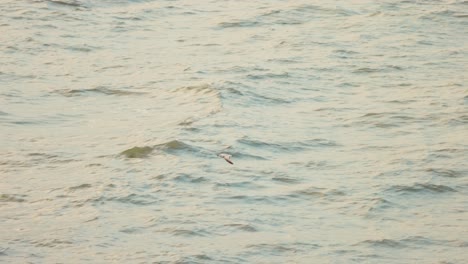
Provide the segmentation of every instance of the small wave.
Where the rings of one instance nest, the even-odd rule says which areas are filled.
[[[239,95],[241,96],[244,95],[243,92],[242,92],[239,90],[235,88],[231,87],[227,88],[226,87],[226,91],[227,91],[232,94]]]
[[[428,168],[430,169],[426,169],[425,171],[438,176],[452,178],[456,178],[464,176],[462,175],[467,175],[466,171],[464,172],[447,169],[442,169],[432,168]]]
[[[299,180],[294,178],[288,177],[282,176],[284,177],[277,176],[279,177],[273,177],[272,180],[275,181],[284,183],[291,184],[299,183],[301,181]]]
[[[286,200],[288,200],[292,198],[293,197],[282,195],[233,195],[231,196],[227,196],[220,198],[228,202],[238,202],[250,204],[275,204],[282,203]]]
[[[143,146],[145,147],[134,147],[130,149],[128,149],[120,153],[120,155],[124,156],[127,158],[143,158],[148,156],[153,150],[153,148],[148,146]]]
[[[218,24],[218,27],[223,29],[228,28],[240,28],[251,27],[255,27],[261,25],[261,23],[256,21],[242,20],[244,21],[222,22]]]
[[[275,104],[273,105],[282,104],[287,104],[291,103],[291,100],[283,99],[285,98],[274,97],[270,95],[264,95],[250,91],[246,91],[245,94],[249,96],[251,100],[258,101],[262,102],[263,104],[265,102]]]
[[[308,168],[312,168],[316,170],[319,169],[328,169],[336,167],[336,165],[333,165],[329,164],[329,161],[325,161],[321,160],[323,161],[309,161],[305,163],[298,162],[294,162],[294,166],[295,165],[297,164],[302,165]]]
[[[372,113],[368,113],[360,117],[363,118],[378,118],[385,117],[394,113],[390,112],[386,112],[378,113],[370,112]]]
[[[270,10],[266,12],[261,15],[261,16],[266,17],[268,16],[280,14],[283,11],[281,10]]]
[[[102,7],[109,7],[122,5],[144,3],[153,1],[155,0],[44,0],[52,5],[54,5],[60,7],[65,7],[81,9],[81,8]]]
[[[447,10],[443,10],[445,11],[434,11],[422,16],[421,18],[426,19],[431,19],[439,17],[445,17],[460,18],[464,18],[468,17],[468,14],[463,12],[457,11]]]
[[[365,240],[357,244],[360,245],[368,245],[372,247],[378,247],[397,248],[404,248],[405,246],[404,244],[398,241],[391,239],[380,239],[376,240]]]
[[[245,247],[250,250],[249,254],[257,256],[260,254],[265,254],[269,256],[273,255],[276,256],[283,254],[295,254],[299,252],[310,252],[311,250],[315,250],[321,246],[317,244],[296,242],[291,243],[268,243],[250,244]]]
[[[152,146],[148,146],[138,147],[138,146],[125,150],[118,155],[128,158],[143,158],[147,157],[154,152],[160,152],[170,154],[174,154],[181,153],[185,152],[195,154],[206,154],[211,152],[198,147],[190,145],[178,140],[174,140]]]
[[[177,140],[173,140],[168,142],[156,145],[154,148],[162,150],[178,150],[187,148],[191,148],[190,147],[189,145]]]
[[[11,168],[18,168],[25,167],[29,167],[32,166],[28,163],[24,161],[14,160],[0,160],[0,166],[7,166]]]
[[[26,198],[27,197],[26,195],[16,194],[1,194],[0,197],[0,202],[12,202],[21,203],[26,201],[25,197]]]
[[[258,16],[257,20],[262,22],[262,25],[298,25],[307,23],[315,19],[321,18],[327,16],[349,16],[357,14],[357,13],[351,10],[340,8],[328,8],[316,5],[308,4],[302,4],[304,5],[294,6],[292,8],[279,10],[271,10]]]
[[[275,150],[295,152],[302,151],[315,147],[334,147],[339,145],[335,142],[330,140],[324,139],[314,139],[297,142],[286,142],[276,143],[264,142],[260,140],[255,139],[251,139],[247,137],[238,140],[238,143],[250,146],[255,148],[259,148]]]
[[[46,240],[35,241],[31,243],[37,247],[48,247],[53,248],[60,247],[58,248],[68,247],[72,247],[70,246],[74,243],[72,242],[67,240],[53,239],[44,239]]]
[[[430,245],[438,245],[454,247],[467,247],[468,245],[466,241],[460,240],[445,240],[435,239],[427,237],[421,236],[410,236],[400,240],[401,242],[406,244],[409,246],[420,246],[424,247]]]
[[[62,164],[74,162],[78,161],[78,160],[70,158],[64,157],[68,154],[63,153],[57,154],[52,154],[35,152],[27,154],[30,158],[30,163],[33,165],[48,163],[58,164]]]
[[[9,123],[17,125],[35,125],[42,124],[42,122],[40,121],[35,121],[24,120],[20,121],[13,121],[9,122]]]
[[[277,253],[286,252],[296,252],[296,249],[292,247],[286,245],[278,244],[253,244],[246,246],[246,247],[250,249],[254,249],[259,250],[263,252],[265,251],[269,251]]]
[[[353,71],[353,73],[359,73],[357,74],[368,73],[373,73],[378,72],[381,70],[376,68],[363,67],[361,68],[359,68]]]
[[[196,230],[198,229],[190,230],[186,229],[170,228],[166,228],[161,230],[158,232],[162,232],[171,234],[175,236],[190,237],[204,237],[209,235],[209,232],[208,232],[204,230]]]
[[[144,93],[123,90],[117,89],[112,89],[104,87],[95,87],[97,88],[83,89],[59,90],[55,91],[57,93],[67,97],[82,96],[93,94],[113,95],[117,96],[138,95]]]
[[[216,261],[212,258],[207,255],[203,254],[196,254],[198,255],[185,256],[178,259],[175,263],[186,263],[201,264],[209,262],[212,263],[210,262],[224,263],[223,261],[219,261],[219,260]]]
[[[417,101],[415,100],[389,100],[391,101],[386,101],[387,103],[398,104],[402,104],[402,105],[415,103]]]
[[[452,118],[448,118],[448,119],[444,121],[444,123],[453,126],[459,126],[457,125],[466,126],[468,123],[468,115],[460,115],[462,116],[457,116]]]
[[[230,187],[234,188],[251,189],[255,189],[260,187],[254,183],[250,181],[242,181],[240,182],[219,182],[215,183],[215,186],[218,187],[228,188]]]
[[[315,139],[307,140],[303,143],[309,147],[336,147],[341,145],[332,140],[324,139],[322,138],[319,138]]]
[[[454,154],[459,153],[457,154],[462,154],[467,150],[460,148],[445,148],[441,149],[435,150],[435,152],[440,153],[447,153]]]
[[[186,86],[180,87],[171,91],[176,94],[177,98],[181,100],[180,105],[192,105],[197,104],[201,107],[198,111],[194,111],[194,115],[180,122],[179,121],[179,125],[187,127],[191,125],[195,122],[201,119],[212,115],[217,113],[221,111],[222,107],[221,97],[220,93],[217,88],[211,85],[207,84],[201,84],[203,85]]]
[[[363,115],[358,118],[358,120],[352,122],[355,124],[374,126],[374,127],[383,128],[398,127],[405,124],[413,124],[416,122],[427,122],[432,119],[428,116],[420,117],[393,112],[371,112]]]
[[[415,194],[434,193],[448,193],[457,192],[456,190],[450,187],[443,185],[439,185],[427,183],[423,184],[424,183],[417,183],[409,186],[407,185],[399,185],[393,186],[388,189],[388,191],[405,195]]]
[[[350,10],[337,8],[325,8],[314,5],[300,5],[289,9],[275,10],[269,10],[259,15],[247,19],[222,22],[218,24],[218,28],[222,29],[231,28],[241,28],[262,27],[274,25],[282,25],[287,26],[304,24],[314,19],[325,16],[348,16],[356,14],[356,12]]]
[[[333,51],[335,53],[341,54],[352,55],[358,54],[360,53],[355,51],[343,49],[338,49]]]
[[[72,192],[77,190],[90,188],[93,186],[90,184],[80,184],[82,185],[74,186],[67,189]]]
[[[224,226],[237,229],[238,230],[248,232],[257,232],[257,229],[251,225],[247,224],[228,224],[224,225]]]
[[[182,151],[195,153],[202,152],[202,149],[185,143],[181,141],[177,140],[173,140],[168,142],[160,144],[154,146],[154,149],[157,150],[172,154],[175,153]]]
[[[268,160],[268,158],[264,157],[258,155],[250,154],[246,152],[231,151],[230,154],[237,159],[243,159],[264,160]]]
[[[83,7],[83,4],[78,1],[74,0],[47,0],[47,2],[53,4],[62,6],[75,7]]]
[[[191,117],[188,118],[178,123],[179,126],[189,126],[193,124],[196,120],[195,118]]]
[[[302,24],[308,21],[307,17],[300,15],[294,14],[296,10],[271,10],[259,16],[258,17],[259,20],[264,21],[263,23],[267,25],[267,24],[274,25],[297,25]]]
[[[415,245],[425,245],[423,246],[434,244],[444,244],[439,242],[442,242],[440,241],[433,240],[422,236],[411,236],[400,240],[403,242]]]
[[[326,15],[337,16],[347,16],[358,15],[359,13],[355,11],[348,9],[338,7],[332,8],[321,6],[310,4],[304,4],[296,8],[296,10],[300,11],[316,13],[318,15],[322,15],[320,16]]]
[[[385,199],[381,198],[374,198],[370,200],[370,204],[365,206],[366,209],[369,214],[376,212],[379,212],[383,210],[393,208],[391,207],[395,207],[399,206]]]
[[[104,197],[100,197],[97,201],[104,202],[109,201],[113,201],[126,204],[139,205],[149,205],[153,204],[157,202],[156,198],[150,195],[146,194],[138,194],[132,193],[128,195],[121,197],[112,197],[106,198]]]
[[[357,69],[353,71],[353,73],[358,74],[376,73],[380,72],[399,71],[404,70],[404,68],[400,66],[394,65],[386,65],[378,68],[362,67]]]
[[[174,92],[181,92],[185,94],[188,92],[198,94],[212,94],[217,95],[219,94],[217,90],[212,86],[208,84],[200,84],[202,85],[186,86],[180,87],[174,90]]]
[[[104,165],[100,163],[99,163],[90,163],[85,166],[87,167],[99,167]]]
[[[373,247],[399,248],[419,247],[421,246],[425,247],[429,245],[441,245],[459,247],[463,244],[458,240],[436,240],[421,236],[412,236],[399,239],[375,239],[365,240],[361,242],[357,243],[357,245],[367,245]]]
[[[73,46],[66,46],[65,49],[70,51],[81,52],[87,53],[90,52],[94,51],[98,49],[98,47],[95,47],[87,45],[77,45]]]
[[[182,173],[180,174],[178,174],[174,179],[174,180],[179,182],[196,183],[201,183],[210,181],[207,178],[203,177],[194,177],[188,174]]]
[[[261,80],[266,79],[271,80],[269,79],[283,78],[287,78],[289,77],[289,73],[285,72],[283,73],[275,73],[257,74],[250,74],[246,76],[248,79],[255,80]]]
[[[31,157],[36,157],[42,159],[48,159],[57,158],[58,156],[58,155],[43,153],[37,152],[34,152],[26,154]]]
[[[248,138],[249,137],[245,137],[238,140],[237,141],[238,143],[250,146],[250,147],[259,148],[267,148],[283,150],[303,150],[304,148],[300,146],[298,146],[294,144],[283,143],[283,144],[270,143],[264,142],[260,140]]]
[[[294,192],[290,194],[290,196],[295,197],[305,197],[324,198],[333,200],[333,199],[347,195],[346,194],[346,193],[342,191],[334,189],[330,189],[314,187],[310,187],[310,188],[299,190]]]
[[[118,231],[124,233],[128,234],[132,234],[137,233],[142,230],[140,229],[142,228],[134,227],[126,227],[121,229]]]

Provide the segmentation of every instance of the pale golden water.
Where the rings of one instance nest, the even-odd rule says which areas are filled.
[[[468,92],[467,85],[468,1],[195,1],[67,0],[45,1],[2,0],[0,6],[0,263],[466,263],[468,259],[468,180],[467,155]],[[220,152],[232,154],[233,166],[216,156]]]

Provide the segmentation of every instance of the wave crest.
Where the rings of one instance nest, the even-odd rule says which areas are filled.
[[[126,150],[120,153],[120,155],[129,158],[145,158],[154,152],[166,153],[170,154],[174,154],[178,152],[188,152],[197,153],[203,151],[197,147],[190,145],[178,140],[172,140],[167,142],[159,144],[152,146],[146,146],[140,147],[136,146],[132,148]]]

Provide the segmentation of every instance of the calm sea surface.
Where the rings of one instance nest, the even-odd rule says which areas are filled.
[[[0,263],[440,263],[468,263],[468,1],[412,1],[386,0],[382,1],[176,0],[0,0]],[[216,156],[219,152],[231,154],[234,166]]]

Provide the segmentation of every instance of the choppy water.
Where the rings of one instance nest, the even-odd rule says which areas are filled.
[[[0,263],[414,263],[466,263],[468,259],[467,74],[468,50],[468,1],[265,1],[179,0],[168,1],[94,0],[2,0],[0,4]],[[220,150],[233,155],[234,166],[215,156]]]

